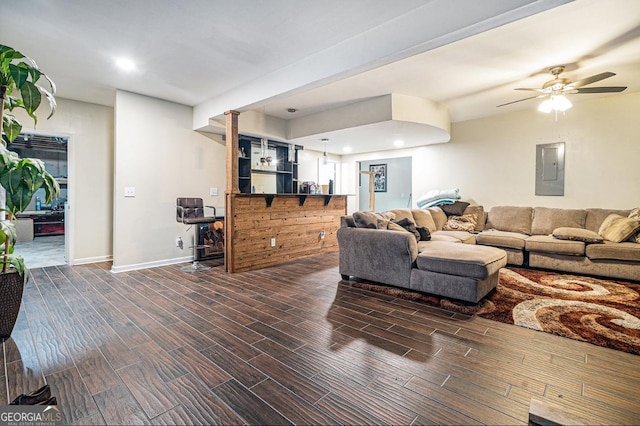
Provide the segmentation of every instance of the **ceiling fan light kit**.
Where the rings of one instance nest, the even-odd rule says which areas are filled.
[[[538,107],[538,111],[546,113],[550,113],[552,111],[558,111],[563,112],[569,109],[573,106],[571,102],[563,95],[552,95],[550,98],[542,102]]]
[[[556,66],[549,69],[549,72],[554,76],[553,80],[548,81],[543,84],[542,88],[518,88],[514,90],[530,91],[537,92],[538,95],[498,105],[498,107],[504,106],[530,99],[549,97],[539,105],[538,110],[545,113],[556,112],[563,112],[572,107],[572,104],[565,95],[576,94],[611,93],[624,91],[627,87],[621,86],[582,88],[582,87],[616,75],[611,72],[606,72],[589,77],[573,82],[568,79],[558,77],[565,70],[565,66]]]

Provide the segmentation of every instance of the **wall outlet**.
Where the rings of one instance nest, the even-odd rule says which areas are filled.
[[[320,234],[320,238],[323,239],[325,238],[325,230],[323,230],[325,229],[321,230]]]
[[[210,196],[218,196],[218,188],[210,188]]]
[[[124,196],[127,197],[135,197],[135,187],[125,187],[124,190]]]
[[[276,245],[276,238],[271,238],[270,243],[271,247],[275,247]]]
[[[183,249],[183,241],[179,235],[176,240],[176,247],[180,247],[178,248]]]

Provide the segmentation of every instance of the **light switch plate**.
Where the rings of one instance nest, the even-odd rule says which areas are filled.
[[[210,196],[217,196],[218,194],[218,188],[210,188]]]
[[[127,197],[135,197],[135,187],[125,187],[124,190],[124,196]]]

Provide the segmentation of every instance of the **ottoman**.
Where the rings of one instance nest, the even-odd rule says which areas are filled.
[[[477,303],[486,295],[498,285],[498,271],[507,264],[507,255],[504,250],[494,247],[478,245],[458,244],[440,241],[430,241],[418,256],[416,260],[417,268],[413,269],[411,275],[410,288],[419,291],[473,303]]]

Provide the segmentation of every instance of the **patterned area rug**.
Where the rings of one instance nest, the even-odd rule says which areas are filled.
[[[461,302],[403,289],[366,282],[353,282],[352,286],[411,300],[420,301],[449,310],[482,317],[588,342],[598,345],[640,355],[640,284],[520,268],[502,268],[498,287],[477,305],[468,306]]]

